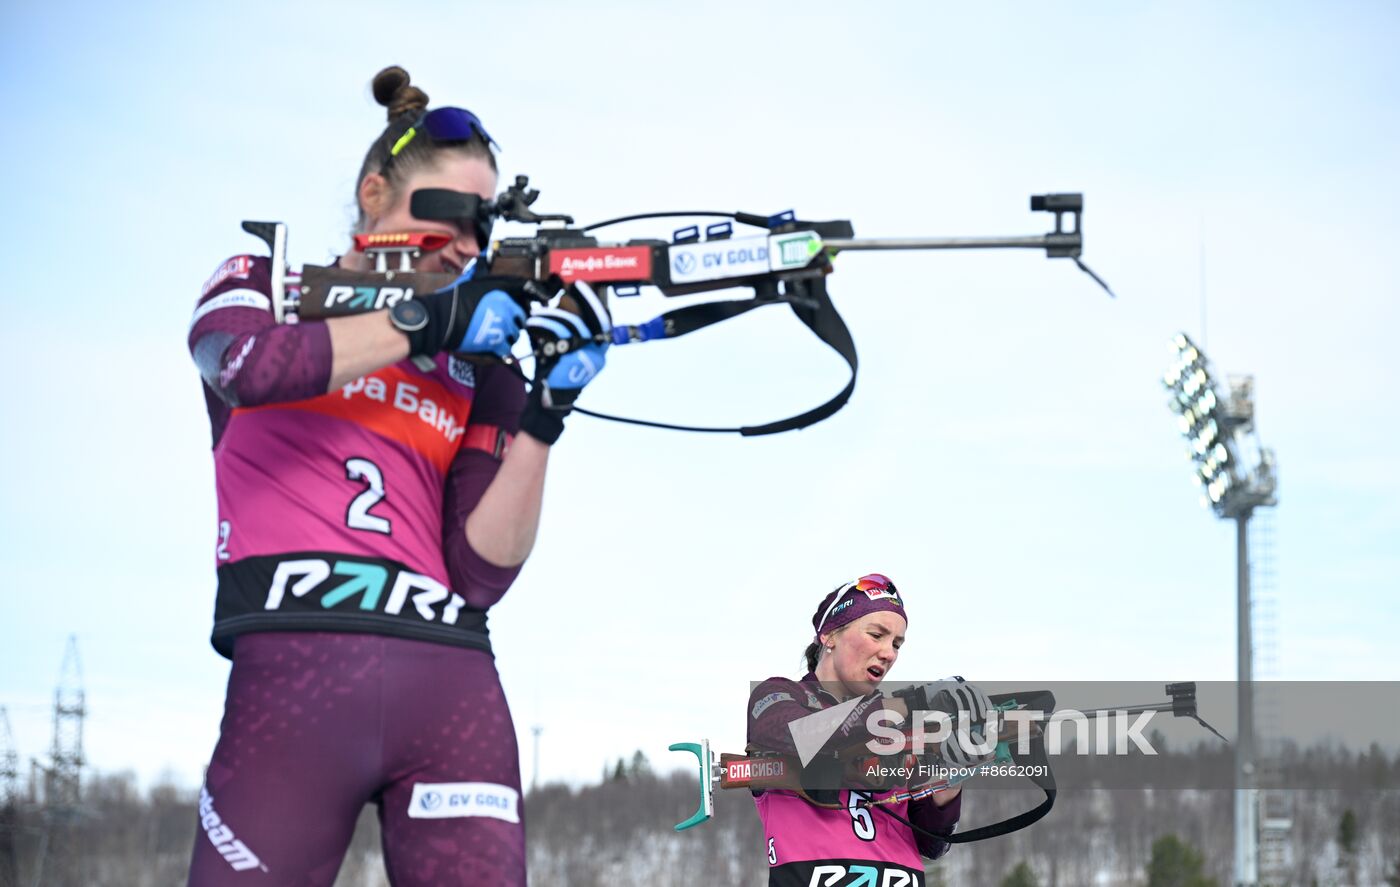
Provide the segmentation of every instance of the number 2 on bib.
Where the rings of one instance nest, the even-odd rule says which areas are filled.
[[[351,500],[347,509],[346,524],[349,528],[387,534],[391,534],[391,523],[389,519],[369,513],[369,509],[379,503],[386,495],[382,472],[376,464],[365,458],[349,458],[345,463],[347,480],[364,482],[368,486],[365,490]]]

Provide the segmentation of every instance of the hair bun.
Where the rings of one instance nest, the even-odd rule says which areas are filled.
[[[375,100],[381,105],[386,107],[388,120],[392,122],[400,116],[419,113],[428,106],[428,95],[416,86],[412,86],[408,72],[400,66],[389,66],[380,71],[372,80],[372,90]]]

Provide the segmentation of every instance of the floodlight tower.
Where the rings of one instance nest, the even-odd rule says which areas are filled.
[[[1254,887],[1258,882],[1258,809],[1256,799],[1250,574],[1247,525],[1256,508],[1276,505],[1277,474],[1274,454],[1259,445],[1253,419],[1252,376],[1231,377],[1228,399],[1218,394],[1204,355],[1183,332],[1173,339],[1173,359],[1162,381],[1172,396],[1168,404],[1179,417],[1179,428],[1186,439],[1197,482],[1203,491],[1202,502],[1222,518],[1236,522],[1237,560],[1237,697],[1239,728],[1236,744],[1235,864],[1234,879],[1235,887]]]

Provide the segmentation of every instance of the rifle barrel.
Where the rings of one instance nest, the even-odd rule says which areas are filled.
[[[1119,714],[1130,715],[1151,712],[1172,712],[1174,705],[1171,701],[1153,704],[1115,707],[1104,707],[1091,710],[1080,711],[1087,718],[1109,716]]]
[[[1046,235],[1014,237],[956,237],[823,239],[823,247],[835,250],[905,250],[1021,248],[1046,249],[1050,244]]]

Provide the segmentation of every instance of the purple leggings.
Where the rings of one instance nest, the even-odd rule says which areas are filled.
[[[395,887],[435,884],[525,884],[524,831],[516,735],[492,657],[482,651],[370,634],[289,632],[245,634],[237,638],[220,735],[200,797],[200,819],[189,879],[191,887],[234,885],[333,885],[361,809],[370,801],[378,806],[388,878]]]

